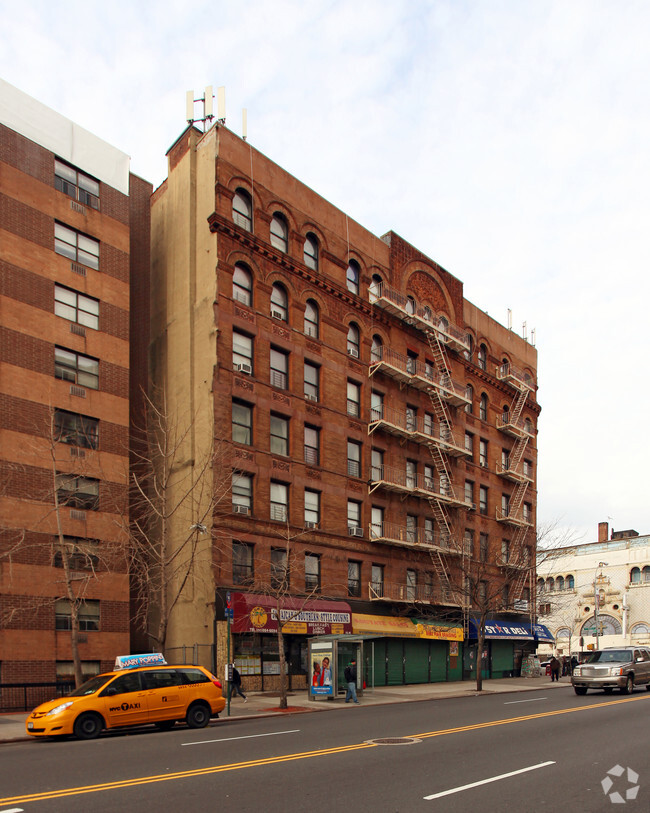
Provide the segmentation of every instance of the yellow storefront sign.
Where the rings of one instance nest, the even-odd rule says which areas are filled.
[[[370,634],[375,633],[379,635],[453,641],[463,641],[463,632],[462,627],[450,626],[443,623],[425,622],[421,620],[412,620],[408,618],[399,618],[352,613],[352,619],[353,633],[360,634]]]
[[[290,634],[307,634],[307,622],[286,622],[283,627],[283,632]]]

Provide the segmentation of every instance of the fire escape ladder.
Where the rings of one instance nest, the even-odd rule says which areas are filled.
[[[440,542],[442,546],[446,547],[450,545],[451,541],[451,528],[447,512],[445,508],[439,500],[435,498],[430,498],[429,502],[440,533]]]
[[[513,401],[510,413],[510,420],[515,425],[521,416],[524,406],[526,402],[529,390],[526,387],[522,386]]]
[[[510,514],[514,516],[518,516],[521,510],[525,495],[529,485],[527,481],[525,481],[517,484],[516,488],[512,497],[510,504]]]
[[[530,567],[524,557],[525,543],[528,531],[526,527],[523,526],[518,528],[517,532],[512,542],[513,550],[516,560],[519,564],[524,565],[518,572],[516,577],[513,581],[511,595],[513,601],[521,599],[526,580],[530,571]]]
[[[443,601],[448,602],[452,601],[452,589],[447,570],[443,557],[440,551],[436,550],[430,550],[430,556],[434,570],[438,577],[441,588]]]
[[[523,457],[524,452],[527,446],[529,437],[526,435],[517,439],[510,456],[510,468],[514,471],[518,471]]]

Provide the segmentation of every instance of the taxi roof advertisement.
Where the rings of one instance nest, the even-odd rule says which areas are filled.
[[[288,598],[279,601],[272,597],[259,594],[232,593],[233,616],[232,629],[234,633],[248,633],[252,632],[267,633],[278,632],[278,603],[280,603],[280,617],[283,623],[283,632],[291,634],[318,635],[352,633],[352,616],[350,606],[344,602],[331,602],[320,600],[312,600],[305,602]]]

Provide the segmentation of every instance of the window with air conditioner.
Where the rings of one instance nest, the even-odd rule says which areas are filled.
[[[351,536],[363,536],[363,531],[361,523],[361,502],[354,500],[348,500],[347,505],[347,514],[348,534]]]
[[[319,388],[320,370],[318,366],[310,362],[306,361],[304,363],[304,395],[307,400],[318,402],[319,398]]]
[[[348,327],[347,342],[347,352],[349,356],[359,359],[360,354],[360,332],[358,326],[352,322]]]
[[[271,300],[271,316],[276,319],[286,322],[288,319],[288,296],[285,287],[278,283],[274,283],[272,287]]]
[[[305,489],[304,496],[304,519],[305,527],[316,528],[320,521],[320,493],[316,491],[308,489]]]
[[[304,322],[304,334],[313,338],[319,338],[319,309],[318,305],[315,301],[310,299],[305,303]]]
[[[232,340],[233,343],[232,356],[233,369],[238,372],[243,372],[247,374],[252,374],[253,348],[253,338],[238,331],[233,331]]]
[[[251,475],[237,472],[232,472],[232,502],[233,512],[237,513],[248,514],[252,513],[253,479]]]

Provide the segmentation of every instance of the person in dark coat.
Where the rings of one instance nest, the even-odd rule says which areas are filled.
[[[551,681],[559,681],[560,667],[561,669],[560,661],[554,656],[550,660]]]
[[[356,664],[356,660],[352,659],[344,671],[344,675],[347,686],[347,689],[345,702],[347,703],[351,700],[357,705],[359,702],[356,693],[357,669]]]
[[[232,679],[229,685],[229,701],[234,693],[234,695],[239,694],[244,700],[244,702],[247,702],[247,698],[242,689],[242,683],[241,676],[234,663],[232,665]]]

